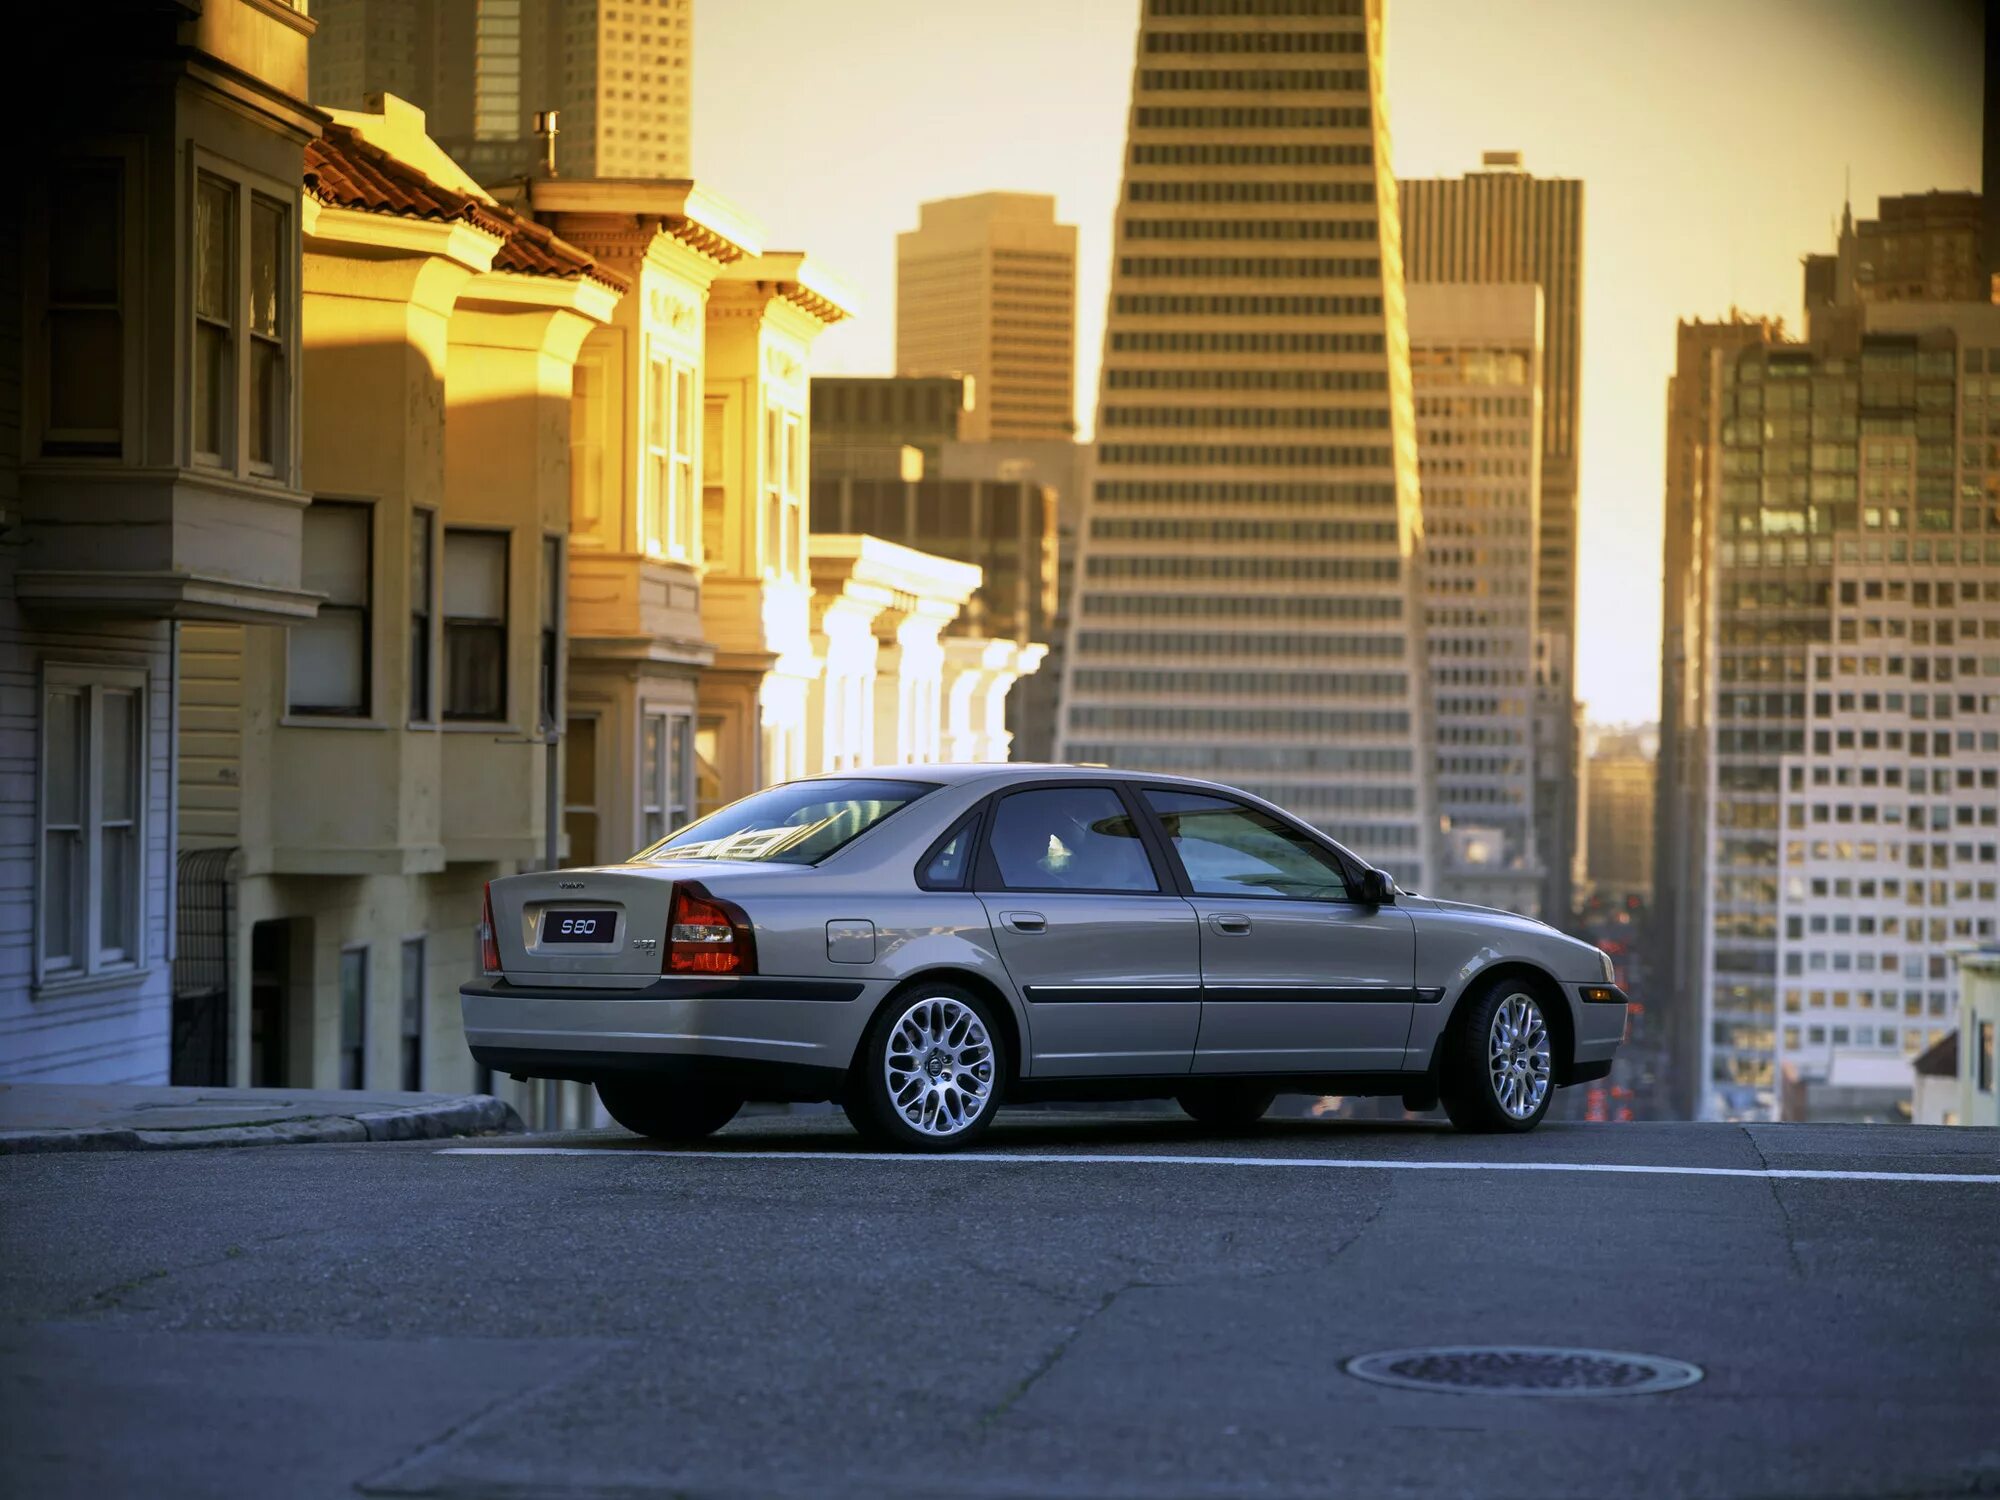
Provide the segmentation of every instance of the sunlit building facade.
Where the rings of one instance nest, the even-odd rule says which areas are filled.
[[[1540,915],[1544,881],[1536,844],[1534,754],[1536,521],[1540,479],[1542,298],[1534,284],[1414,284],[1407,293],[1425,544],[1423,582],[1435,743],[1437,808],[1444,826],[1436,889],[1444,897]]]
[[[1584,864],[1589,896],[1614,907],[1649,903],[1652,896],[1655,794],[1658,735],[1651,725],[1637,728],[1593,727],[1587,735],[1583,792]]]
[[[1382,8],[1373,0],[1287,0],[1281,7],[1234,0],[1148,0],[1142,15],[1114,255],[1093,483],[1084,508],[1057,753],[1064,759],[1221,777],[1293,808],[1408,884],[1428,885],[1435,853],[1421,609],[1413,564],[1420,526],[1402,270],[1382,92]]]
[[[896,364],[901,376],[972,376],[977,401],[965,413],[960,436],[969,441],[1067,438],[1074,430],[1075,369],[1076,228],[1056,221],[1052,196],[997,192],[921,204],[918,228],[897,235]]]
[[[1574,689],[1584,192],[1581,180],[1535,177],[1523,168],[1519,152],[1485,152],[1481,170],[1455,179],[1405,179],[1400,185],[1404,264],[1409,283],[1534,283],[1543,295],[1544,392],[1537,536],[1538,657],[1536,802],[1539,850],[1545,872],[1544,910],[1559,920],[1570,912],[1576,847],[1578,739]]]

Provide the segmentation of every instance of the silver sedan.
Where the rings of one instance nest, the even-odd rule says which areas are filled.
[[[485,977],[461,989],[467,1041],[479,1062],[517,1076],[591,1081],[614,1119],[645,1136],[686,1141],[718,1130],[749,1100],[838,1101],[866,1137],[901,1150],[948,1150],[975,1141],[1005,1101],[1173,1098],[1199,1122],[1238,1127],[1261,1117],[1279,1092],[1399,1097],[1411,1109],[1442,1105],[1460,1129],[1523,1132],[1542,1120],[1555,1088],[1605,1077],[1625,1029],[1626,1003],[1603,952],[1523,916],[1418,896],[1268,801],[1213,783],[1084,767],[956,764],[832,774],[768,788],[719,811],[615,866],[524,874],[491,882],[482,932]]]

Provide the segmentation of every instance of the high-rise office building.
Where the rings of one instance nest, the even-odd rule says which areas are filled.
[[[1406,179],[1400,184],[1404,264],[1409,283],[1535,283],[1543,291],[1544,398],[1537,550],[1537,600],[1541,671],[1538,687],[1536,800],[1539,850],[1545,870],[1544,912],[1559,921],[1570,911],[1576,822],[1577,739],[1574,700],[1583,220],[1583,185],[1579,180],[1535,177],[1523,169],[1518,152],[1486,152],[1481,170],[1456,179]]]
[[[1696,952],[1685,960],[1703,1004],[1697,1106],[1704,1115],[1762,1119],[1781,1112],[1836,1116],[1909,1091],[1905,1060],[1950,1029],[1952,945],[1990,940],[2000,913],[2000,435],[2000,399],[1987,399],[2000,353],[2000,308],[1981,303],[1882,302],[1816,324],[1810,344],[1753,343],[1718,355],[1709,482],[1715,489],[1708,686],[1698,778],[1710,787]]]
[[[1585,868],[1591,896],[1611,906],[1650,902],[1653,882],[1655,790],[1658,737],[1652,725],[1636,727],[1593,727],[1587,735],[1583,792]]]
[[[555,165],[563,176],[662,179],[689,175],[693,0],[316,0],[310,84],[316,105],[355,109],[374,93],[394,93],[425,109],[429,133],[475,177],[488,182],[544,172],[548,145],[535,126],[538,113],[556,111]]]
[[[1534,752],[1536,518],[1540,483],[1542,304],[1539,288],[1532,284],[1415,284],[1408,287],[1408,321],[1422,494],[1425,611],[1435,736],[1437,810],[1444,823],[1442,859],[1435,878],[1440,896],[1539,915],[1544,881],[1536,846]]]
[[[1727,321],[1683,321],[1677,328],[1675,372],[1669,379],[1664,507],[1661,693],[1655,790],[1653,899],[1648,925],[1653,993],[1674,1061],[1672,1092],[1679,1113],[1694,1115],[1700,1096],[1705,1013],[1702,956],[1708,861],[1708,738],[1714,699],[1713,614],[1721,432],[1718,400],[1724,359],[1743,349],[1785,342],[1782,321],[1747,318],[1733,311]]]
[[[995,192],[921,204],[919,228],[898,234],[896,342],[897,373],[907,376],[969,375],[975,380],[975,403],[962,426],[964,439],[1066,439],[1074,432],[1076,228],[1056,222],[1054,198],[1035,194]]]
[[[1983,201],[1980,193],[1931,191],[1926,193],[1880,198],[1876,218],[1854,221],[1850,206],[1844,206],[1834,253],[1809,255],[1804,258],[1805,305],[1809,315],[1826,307],[1897,301],[1990,301],[1983,255]]]
[[[1084,508],[1058,751],[1063,758],[1221,777],[1288,805],[1409,884],[1428,885],[1436,854],[1421,607],[1412,567],[1420,526],[1402,266],[1383,100],[1381,0],[1148,0],[1142,12],[1114,255],[1094,473]]]

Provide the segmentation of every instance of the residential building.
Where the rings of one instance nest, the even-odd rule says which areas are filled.
[[[1850,205],[1844,205],[1835,252],[1804,257],[1805,305],[1808,317],[1827,308],[1882,302],[1982,302],[1990,300],[1983,244],[1983,201],[1979,192],[1931,192],[1878,199],[1877,218],[1854,221]]]
[[[1894,1062],[1907,1109],[1910,1058],[1941,1040],[1951,1023],[1950,944],[1990,943],[2000,911],[2000,442],[2000,398],[1989,406],[1989,369],[2000,363],[2000,309],[1987,304],[1880,302],[1816,322],[1810,345],[1753,344],[1721,357],[1715,417],[1721,440],[1709,473],[1717,498],[1710,618],[1713,695],[1707,706],[1705,862],[1698,976],[1704,1010],[1701,1112],[1760,1118],[1826,1091],[1836,1113],[1842,1087],[1890,1089]]]
[[[1959,981],[1958,1029],[1958,1093],[1955,1123],[1971,1126],[2000,1127],[2000,1054],[1996,1054],[1996,1033],[2000,1033],[2000,946],[1989,942],[1977,948],[1958,951],[1953,955]]]
[[[0,249],[0,603],[0,772],[0,1082],[166,1083],[180,1074],[177,1053],[207,1054],[206,1016],[178,1017],[172,1001],[177,806],[173,791],[183,628],[214,621],[273,635],[275,626],[314,623],[320,585],[300,568],[311,483],[300,445],[300,170],[321,121],[305,104],[310,19],[303,4],[212,0],[198,7],[44,7],[18,18],[41,85],[19,123],[19,174]],[[94,34],[117,27],[117,49]]]
[[[426,112],[432,136],[477,179],[487,183],[544,172],[551,146],[537,115],[555,112],[554,165],[564,176],[654,179],[684,178],[691,172],[692,0],[317,0],[312,9],[320,27],[312,58],[312,101],[321,106],[359,110],[383,92],[401,95]]]
[[[701,674],[716,658],[703,624],[703,575],[710,551],[727,533],[725,397],[708,382],[708,302],[721,271],[759,254],[763,231],[740,210],[695,183],[537,178],[506,191],[507,200],[632,284],[606,324],[591,330],[577,359],[570,416],[569,577],[566,783],[563,794],[568,864],[585,865],[622,858],[690,821],[697,804],[697,710]]]
[[[1545,884],[1535,837],[1536,547],[1542,425],[1542,298],[1536,284],[1432,284],[1408,288],[1409,337],[1422,495],[1424,604],[1436,762],[1436,807],[1444,826],[1443,856],[1435,878],[1438,895],[1540,916]]]
[[[1653,896],[1655,785],[1659,736],[1653,725],[1634,728],[1592,727],[1586,738],[1585,782],[1581,795],[1585,815],[1584,852],[1588,894],[1611,906],[1649,907]]]
[[[1056,221],[1052,196],[996,192],[921,204],[918,228],[897,235],[896,365],[901,376],[964,375],[974,379],[978,405],[966,414],[963,439],[1065,439],[1074,432],[1075,372],[1076,228]]]
[[[1084,507],[1056,754],[1068,759],[1221,777],[1285,804],[1414,887],[1431,885],[1436,841],[1416,553],[1420,524],[1400,242],[1382,96],[1380,0],[1298,0],[1278,16],[1248,16],[1239,0],[1148,0],[1141,14],[1129,139],[1117,224],[1092,486]]]
[[[1912,1061],[1913,1087],[1911,1102],[1911,1123],[1923,1125],[1956,1125],[1960,1123],[1960,1061],[1959,1032],[1953,1029],[1940,1041],[1927,1048]]]
[[[197,1083],[464,1090],[501,1085],[479,1076],[463,1044],[456,989],[478,967],[473,935],[485,880],[549,863],[559,844],[572,367],[588,333],[609,321],[627,283],[583,253],[493,201],[425,135],[421,111],[390,97],[375,112],[337,112],[304,158],[301,338],[304,583],[323,599],[316,618],[283,630],[228,624],[183,627],[178,769],[183,944],[208,956],[207,972],[182,965],[188,992],[225,995],[228,1039]]]
[[[1481,170],[1455,179],[1404,179],[1400,184],[1404,272],[1411,286],[1432,283],[1534,283],[1542,291],[1544,368],[1536,575],[1539,652],[1535,807],[1538,826],[1537,849],[1546,876],[1542,910],[1554,920],[1565,920],[1572,908],[1577,822],[1578,741],[1575,684],[1578,482],[1582,347],[1583,183],[1575,179],[1536,177],[1525,170],[1519,152],[1486,151]]]
[[[1725,321],[1683,321],[1677,328],[1675,373],[1669,378],[1664,509],[1661,692],[1654,820],[1655,838],[1650,966],[1657,979],[1653,992],[1673,1057],[1675,1107],[1690,1118],[1702,1093],[1706,990],[1703,961],[1709,845],[1708,826],[1711,713],[1715,704],[1714,597],[1721,443],[1720,396],[1724,360],[1738,350],[1785,342],[1782,321],[1748,318],[1733,310]]]

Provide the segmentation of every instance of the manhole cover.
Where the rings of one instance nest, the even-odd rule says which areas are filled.
[[[1498,1347],[1446,1347],[1370,1353],[1350,1359],[1344,1367],[1350,1375],[1376,1383],[1426,1391],[1470,1394],[1568,1397],[1649,1394],[1682,1388],[1703,1379],[1702,1369],[1689,1363],[1657,1356],[1590,1349],[1502,1346]]]

